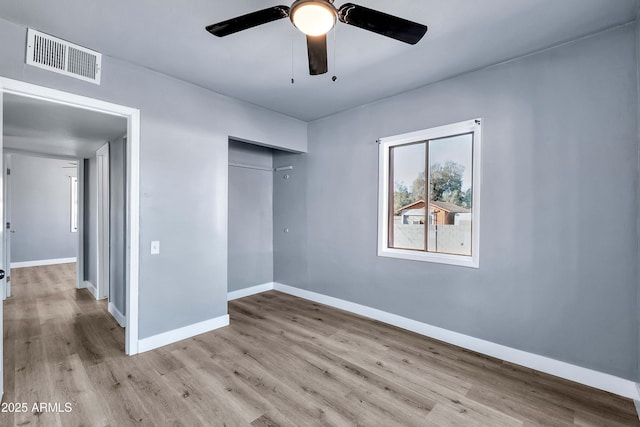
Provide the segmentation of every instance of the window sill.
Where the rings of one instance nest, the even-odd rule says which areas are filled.
[[[479,268],[478,257],[458,255],[431,253],[398,249],[385,248],[385,249],[378,249],[378,256],[417,261],[437,263],[473,268]]]

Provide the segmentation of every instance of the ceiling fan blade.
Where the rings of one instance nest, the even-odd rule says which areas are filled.
[[[424,35],[427,31],[428,27],[424,25],[351,3],[347,3],[340,7],[338,14],[339,20],[347,24],[351,25],[410,44],[416,44]]]
[[[284,18],[289,17],[289,7],[280,5],[268,8],[247,14],[221,22],[206,26],[206,30],[215,36],[222,37],[267,23]]]
[[[327,56],[327,47],[326,34],[318,36],[306,36],[307,44],[310,75],[317,75],[326,73],[328,71]]]

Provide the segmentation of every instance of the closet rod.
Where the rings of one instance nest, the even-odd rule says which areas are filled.
[[[229,166],[234,167],[244,168],[257,170],[270,171],[270,172],[286,170],[292,170],[294,166],[286,166],[275,168],[269,168],[263,167],[244,164],[234,163],[229,163]]]
[[[258,170],[268,171],[273,172],[273,170],[272,168],[268,168],[256,166],[241,164],[233,163],[229,163],[229,166],[243,168]]]

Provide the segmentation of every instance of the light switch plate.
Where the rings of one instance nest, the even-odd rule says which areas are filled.
[[[160,252],[160,242],[158,241],[152,241],[151,244],[151,253],[152,255],[161,253]]]

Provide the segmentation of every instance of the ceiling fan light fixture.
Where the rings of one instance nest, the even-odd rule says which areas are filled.
[[[335,26],[337,13],[332,4],[326,1],[318,0],[298,0],[292,5],[290,14],[291,20],[296,27],[305,34],[311,36],[319,36],[327,33]]]
[[[339,21],[344,24],[370,31],[389,38],[413,45],[419,42],[429,28],[425,25],[352,3],[345,3],[339,8],[334,7],[334,0],[294,0],[291,6],[281,5],[270,7],[206,26],[205,29],[214,36],[223,37],[288,17],[294,26],[306,35],[306,41],[310,75],[324,74],[328,71],[327,50],[327,34]]]

